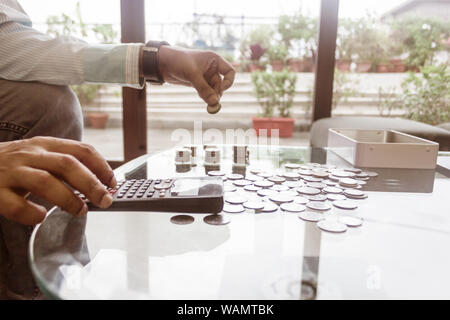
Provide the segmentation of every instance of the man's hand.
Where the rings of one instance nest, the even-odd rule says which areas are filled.
[[[216,105],[219,101],[223,91],[227,90],[234,83],[235,71],[232,65],[215,52],[186,49],[168,46],[160,46],[158,56],[160,73],[165,81],[171,83],[192,86],[196,89],[200,97],[209,105]]]
[[[83,200],[74,194],[68,185],[84,194],[94,204],[104,209],[111,205],[112,199],[104,185],[113,187],[117,184],[112,170],[107,163],[94,148],[89,145],[70,140],[42,137],[37,138],[0,143],[0,214],[11,220],[24,224],[33,225],[40,222],[44,219],[46,212],[45,208],[27,200],[26,197],[30,192],[47,200],[73,215],[85,215],[88,209]]]

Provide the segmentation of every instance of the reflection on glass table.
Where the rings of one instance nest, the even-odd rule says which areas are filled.
[[[365,220],[360,228],[348,228],[346,233],[336,234],[322,231],[312,222],[303,221],[295,214],[285,212],[226,214],[232,222],[218,227],[203,222],[204,214],[192,214],[196,221],[188,225],[176,225],[169,221],[174,214],[159,212],[90,212],[85,218],[74,217],[56,208],[50,212],[44,222],[35,229],[30,244],[30,255],[33,272],[41,288],[49,297],[67,299],[335,299],[450,298],[450,256],[447,251],[450,240],[450,179],[436,170],[371,169],[379,174],[362,187],[369,197],[358,201],[358,209],[347,211],[333,207],[329,215],[357,215]],[[247,174],[250,168],[258,168],[276,173],[282,172],[286,163],[318,163],[347,168],[352,167],[333,153],[324,149],[285,147],[250,146],[249,168],[236,167],[232,165],[232,146],[219,146],[221,153],[220,170],[227,173],[238,172]],[[202,176],[206,174],[201,159],[202,149],[199,145],[200,159],[195,167],[178,171],[174,161],[174,149],[150,156],[142,156],[115,170],[118,179],[133,179]]]

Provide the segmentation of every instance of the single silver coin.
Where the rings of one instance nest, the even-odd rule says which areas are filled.
[[[235,187],[231,185],[228,185],[224,186],[224,192],[233,192],[237,190],[236,187]]]
[[[348,226],[349,227],[357,227],[361,226],[363,222],[362,218],[358,217],[346,216],[342,216],[338,218],[339,222],[340,222]]]
[[[345,196],[355,198],[363,198],[367,195],[364,192],[356,189],[346,189],[343,191]]]
[[[252,184],[252,182],[248,180],[242,179],[240,180],[233,180],[233,184],[236,186],[240,187],[244,187]]]
[[[323,183],[327,185],[328,186],[336,186],[337,184],[336,182],[329,180],[324,180],[320,183]]]
[[[347,228],[346,224],[343,223],[333,219],[325,219],[318,222],[317,221],[317,225],[321,230],[334,233],[340,233],[344,232],[348,229]]]
[[[225,173],[221,171],[217,170],[213,170],[211,171],[210,171],[207,173],[209,177],[210,176],[225,176]]]
[[[181,225],[185,225],[193,223],[195,219],[194,218],[194,217],[187,215],[175,215],[170,218],[170,221],[175,224]]]
[[[247,191],[252,192],[256,192],[262,189],[258,187],[251,184],[249,185],[244,186],[244,190]]]
[[[269,199],[278,205],[280,205],[283,203],[288,203],[293,201],[294,197],[284,196],[280,194],[277,194],[269,196]]]
[[[362,186],[367,184],[367,182],[366,181],[357,179],[358,180],[356,180],[358,185]]]
[[[327,196],[323,194],[319,194],[315,195],[306,195],[305,197],[311,201],[325,201],[327,200]]]
[[[288,187],[289,188],[295,188],[300,186],[300,182],[298,181],[286,181],[281,184],[284,185]]]
[[[260,172],[258,173],[257,174],[257,175],[263,178],[268,178],[272,176],[273,175],[272,173],[264,172]]]
[[[312,171],[310,170],[308,170],[302,169],[298,171],[299,174],[303,176],[310,176],[312,175]]]
[[[272,176],[268,178],[267,179],[267,180],[276,184],[280,184],[285,181],[287,180],[283,177],[279,176]]]
[[[274,184],[274,183],[270,181],[264,180],[260,180],[262,181],[258,181],[254,182],[254,185],[261,188],[269,188],[275,185]]]
[[[318,168],[322,166],[321,164],[317,163],[307,163],[304,165],[310,166],[308,167]]]
[[[299,174],[295,172],[285,172],[284,174],[283,172],[283,177],[287,180],[292,181],[299,180],[300,178],[300,174]]]
[[[322,189],[328,186],[325,183],[321,182],[309,182],[305,184],[307,185],[306,186],[313,188],[320,189]]]
[[[333,182],[339,182],[340,178],[341,177],[332,176],[334,175],[329,175],[328,180],[332,181]]]
[[[311,182],[320,182],[324,179],[321,178],[318,178],[313,176],[302,176],[302,178],[304,181]]]
[[[324,202],[312,201],[311,201],[306,204],[306,205],[309,209],[317,211],[327,211],[331,209],[331,205],[328,203]]]
[[[247,201],[243,206],[247,209],[252,210],[256,213],[262,212],[263,207],[264,209],[265,203],[261,201]]]
[[[344,168],[344,172],[345,171],[351,172],[357,174],[361,172],[363,170],[356,168]]]
[[[335,165],[327,164],[322,164],[321,167],[322,168],[329,170],[336,169],[336,166]]]
[[[236,205],[232,204],[224,204],[223,211],[227,213],[241,213],[245,211],[245,210],[244,206],[240,204]]]
[[[374,177],[378,176],[378,173],[370,171],[366,171],[365,173],[370,177]]]
[[[233,174],[228,174],[227,177],[229,180],[240,180],[244,179],[244,176],[241,174],[237,174],[231,173]]]
[[[270,212],[274,212],[278,210],[278,206],[274,203],[269,201],[265,201],[267,202],[264,202],[264,209],[263,207],[262,212],[266,212],[266,213]]]
[[[329,173],[321,170],[313,170],[312,174],[314,177],[321,178],[323,179],[328,177],[329,175]]]
[[[271,189],[277,191],[288,191],[289,189],[289,187],[285,185],[279,185],[277,184],[273,186],[272,185]]]
[[[257,194],[262,197],[269,196],[269,197],[275,194],[278,194],[278,192],[274,190],[268,189],[261,189],[257,191]]]
[[[369,178],[369,175],[365,172],[361,172],[357,174],[354,176],[357,178]]]
[[[355,179],[366,181],[367,181],[371,178],[369,177],[355,177]]]
[[[262,169],[256,168],[250,168],[249,170],[251,173],[256,175],[257,174],[262,172]]]
[[[209,215],[204,217],[204,222],[211,225],[225,225],[229,223],[230,223],[230,219],[227,217],[223,215],[219,214],[212,214],[214,215]]]
[[[263,179],[263,178],[256,175],[250,174],[252,175],[247,175],[246,174],[245,179],[253,182]]]
[[[298,193],[292,190],[287,190],[283,191],[279,191],[279,195],[280,194],[284,196],[290,197],[294,197],[298,196]]]
[[[207,108],[207,112],[210,114],[215,114],[220,111],[221,107],[221,105],[222,104],[218,103],[215,105],[208,105]]]
[[[280,206],[281,209],[286,212],[295,213],[299,213],[306,210],[304,209],[306,209],[304,205],[299,204],[291,202],[292,203],[282,203]]]
[[[298,217],[303,220],[311,222],[316,222],[320,221],[324,219],[324,217],[323,213],[308,211],[303,211],[298,214]]]
[[[241,196],[237,195],[236,196],[232,196],[228,197],[225,198],[225,201],[231,204],[242,204],[247,201],[247,199]]]
[[[288,169],[299,169],[300,167],[300,165],[295,163],[288,163],[284,164],[284,167]]]
[[[306,205],[309,201],[310,200],[304,197],[298,196],[296,198],[295,196],[293,202],[299,204],[305,205],[305,203]]]
[[[320,189],[308,187],[304,186],[306,187],[301,187],[294,190],[296,191],[300,194],[307,195],[315,195],[320,193]]]
[[[346,200],[347,198],[346,196],[342,194],[337,194],[329,193],[327,194],[326,195],[328,200],[333,201]]]
[[[351,172],[342,170],[337,169],[339,170],[332,170],[331,173],[332,176],[340,178],[353,177],[355,176],[355,174]]]
[[[343,192],[341,188],[328,186],[328,187],[322,189],[322,192],[327,193],[334,193],[339,194]]]
[[[356,179],[348,178],[343,178],[339,180],[339,184],[346,187],[351,187],[359,185]]]
[[[331,203],[336,207],[342,209],[351,210],[356,209],[358,206],[356,202],[349,200],[338,200]]]

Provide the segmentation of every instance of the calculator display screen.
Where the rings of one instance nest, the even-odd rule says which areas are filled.
[[[223,192],[222,181],[218,179],[180,178],[174,181],[174,184],[171,189],[171,193],[173,196],[188,197],[218,195]]]

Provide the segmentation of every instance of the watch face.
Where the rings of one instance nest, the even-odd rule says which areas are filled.
[[[149,52],[158,52],[159,48],[153,47],[144,47],[143,50]]]

